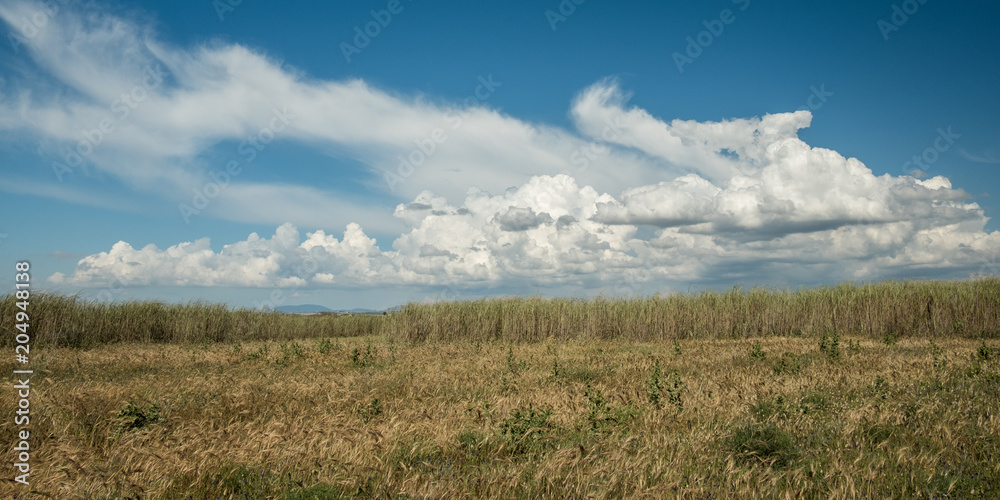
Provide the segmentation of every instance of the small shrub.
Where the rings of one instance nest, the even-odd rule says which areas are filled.
[[[686,389],[686,385],[680,378],[678,370],[674,369],[671,374],[670,379],[666,387],[668,395],[668,402],[679,409],[683,409],[683,403],[682,396]]]
[[[369,342],[363,351],[357,347],[353,348],[350,357],[353,365],[362,368],[372,366],[375,364],[375,352],[371,344]]]
[[[382,409],[381,404],[378,398],[373,398],[369,404],[369,405],[362,407],[358,412],[360,415],[363,422],[367,424],[374,418],[382,414]]]
[[[757,461],[770,466],[784,467],[790,464],[795,455],[795,449],[791,435],[783,431],[774,424],[763,424],[747,423],[737,428],[728,440],[728,446],[740,458],[746,461]]]
[[[631,408],[616,408],[608,404],[602,391],[594,389],[588,383],[587,385],[585,396],[588,400],[589,405],[587,416],[591,431],[598,431],[606,428],[610,426],[614,426],[625,423],[634,415]]]
[[[508,351],[506,362],[508,371],[512,374],[515,375],[522,371],[526,369],[527,363],[523,361],[518,361],[514,356],[513,351],[511,346]]]
[[[839,335],[836,331],[824,331],[823,335],[822,335],[819,347],[821,352],[825,354],[830,360],[836,360],[840,358]]]
[[[965,369],[965,375],[969,378],[975,378],[983,373],[981,361],[977,357],[973,357]]]
[[[466,457],[476,464],[486,460],[488,453],[488,447],[484,445],[484,436],[478,432],[472,431],[464,431],[456,436],[456,440],[460,449],[465,453]]]
[[[978,347],[977,352],[978,359],[981,361],[989,361],[992,356],[992,349],[986,345],[985,341],[982,341],[981,345]]]
[[[281,352],[281,357],[276,360],[276,363],[280,365],[289,365],[293,360],[306,356],[300,344],[294,341],[288,344],[283,343],[278,346]]]
[[[332,351],[335,347],[333,342],[329,338],[325,338],[320,340],[317,346],[317,352],[321,354],[326,354]]]
[[[892,346],[897,343],[899,339],[899,335],[895,331],[891,330],[886,330],[883,334],[882,338],[882,342],[887,346]]]
[[[948,362],[942,357],[942,349],[931,340],[930,346],[933,357],[933,366],[935,370],[941,370],[945,368]]]
[[[552,373],[552,377],[555,379],[559,378],[559,377],[561,373],[562,372],[557,359],[553,361]]]
[[[766,355],[762,348],[762,344],[760,341],[756,341],[752,346],[750,353],[751,360],[756,361],[761,361],[765,359]]]
[[[587,417],[588,421],[591,425],[591,430],[597,430],[600,425],[604,424],[608,417],[609,409],[605,400],[604,400],[602,391],[593,389],[588,383],[586,389],[585,396],[588,400],[589,406]]]
[[[160,406],[154,403],[149,403],[145,405],[141,405],[129,399],[126,405],[117,413],[116,418],[121,420],[116,433],[126,431],[145,428],[150,425],[162,422],[165,418],[162,416]]]
[[[661,403],[661,396],[664,385],[662,378],[659,360],[654,364],[653,371],[646,383],[646,391],[649,402],[655,406],[659,407]]]
[[[203,478],[200,485],[194,486],[188,494],[195,498],[270,498],[283,488],[279,477],[268,471],[242,465],[225,465],[217,473]]]
[[[515,411],[499,425],[499,433],[507,445],[507,449],[513,454],[520,454],[542,450],[545,446],[545,436],[555,427],[547,421],[552,413],[551,409],[538,410],[530,408]]]
[[[673,351],[674,355],[678,356],[682,356],[682,351],[678,340],[676,339],[674,340]]]
[[[881,375],[877,375],[872,385],[871,386],[871,390],[874,396],[883,399],[887,399],[890,387],[886,379]]]
[[[776,375],[781,375],[785,374],[796,375],[801,372],[801,364],[798,358],[789,352],[785,352],[773,367],[773,370]]]
[[[246,359],[250,361],[254,360],[263,359],[267,359],[269,352],[269,346],[265,343],[257,350],[246,355]]]
[[[517,387],[516,383],[510,379],[505,372],[501,377],[500,385],[499,389],[501,393],[506,394],[512,393],[517,391]]]

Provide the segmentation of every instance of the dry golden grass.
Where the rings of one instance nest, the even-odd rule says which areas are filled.
[[[1000,482],[1000,353],[994,340],[904,338],[892,345],[865,337],[839,337],[838,358],[820,351],[818,336],[760,338],[763,360],[750,357],[755,339],[652,342],[550,339],[534,343],[456,341],[407,343],[390,336],[190,345],[116,344],[92,349],[46,348],[33,355],[31,489],[40,498],[542,498],[786,497],[791,498],[911,497],[948,494],[961,498],[997,496]],[[12,447],[5,444],[1,460],[7,465],[0,496],[36,497],[11,481]],[[0,394],[0,414],[12,415],[16,403],[10,383]],[[649,402],[654,366],[661,368],[659,405]],[[0,441],[12,444],[15,430],[9,417],[0,423]],[[117,417],[132,402],[131,418]]]

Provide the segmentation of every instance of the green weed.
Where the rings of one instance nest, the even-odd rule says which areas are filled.
[[[792,436],[773,424],[765,424],[747,423],[738,427],[727,441],[728,447],[740,458],[746,461],[757,462],[768,466],[783,467],[788,466],[795,457],[795,448]]]

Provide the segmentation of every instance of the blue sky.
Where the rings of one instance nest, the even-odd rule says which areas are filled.
[[[5,262],[32,261],[34,287],[102,299],[211,300],[246,306],[318,303],[334,308],[385,307],[411,300],[467,298],[501,294],[611,296],[759,285],[790,287],[886,279],[959,279],[1000,272],[997,197],[1000,187],[1000,100],[995,90],[1000,59],[999,7],[987,2],[887,1],[826,4],[745,0],[708,2],[386,2],[86,2],[55,0],[48,4],[6,0],[0,6],[4,40],[0,45],[0,208],[0,254]]]

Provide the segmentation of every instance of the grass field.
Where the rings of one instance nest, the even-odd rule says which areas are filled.
[[[115,307],[78,303],[63,297],[41,297],[30,306],[38,313],[38,348],[32,348],[32,487],[13,484],[12,446],[4,445],[2,496],[18,498],[425,498],[903,497],[984,498],[1000,496],[1000,360],[999,279],[957,283],[892,284],[786,292],[749,291],[624,301],[561,301],[518,299],[407,307],[400,313],[378,317],[288,317],[198,305],[127,304]],[[0,394],[0,414],[13,415],[17,403],[10,383]],[[12,417],[0,421],[0,440],[15,443]],[[59,318],[73,318],[73,328],[62,328]],[[9,300],[4,300],[4,317],[12,317]],[[16,368],[5,358],[3,370]]]

